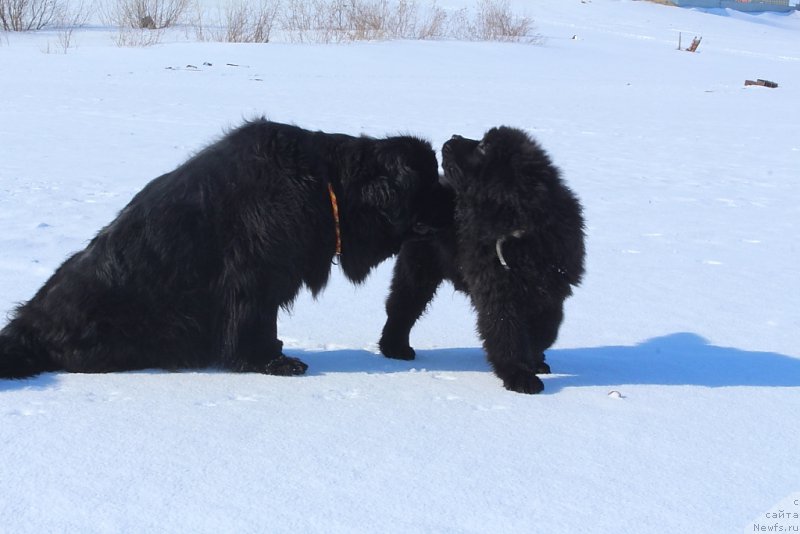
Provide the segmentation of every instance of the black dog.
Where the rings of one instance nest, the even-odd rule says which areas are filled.
[[[543,352],[554,343],[563,317],[563,302],[572,292],[571,286],[578,285],[584,272],[584,222],[579,201],[561,179],[559,171],[537,143],[520,130],[502,127],[489,130],[480,142],[455,136],[443,146],[444,181],[451,187],[455,211],[455,226],[434,236],[431,240],[405,242],[397,259],[390,293],[386,306],[388,316],[379,345],[383,354],[392,358],[411,360],[416,355],[409,344],[409,332],[444,279],[450,280],[456,289],[468,293],[478,315],[478,330],[494,372],[509,390],[525,393],[539,393],[544,383],[534,374],[550,372]]]
[[[408,136],[379,139],[309,131],[293,126],[258,120],[241,126],[176,169],[150,182],[85,248],[68,259],[29,302],[19,307],[9,324],[0,333],[0,377],[27,377],[46,370],[106,372],[147,368],[183,368],[216,365],[231,370],[283,375],[303,374],[308,366],[283,354],[276,327],[278,309],[290,305],[304,284],[316,295],[326,285],[334,256],[341,248],[340,265],[349,280],[360,283],[379,262],[398,252],[403,240],[433,223],[425,217],[439,187],[436,156],[428,142]]]

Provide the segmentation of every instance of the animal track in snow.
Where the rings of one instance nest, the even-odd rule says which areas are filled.
[[[362,396],[361,390],[357,389],[352,389],[344,391],[336,390],[330,390],[321,396],[324,400],[329,401],[333,401],[352,400],[361,398]]]
[[[454,376],[445,374],[437,374],[433,375],[433,379],[451,381],[455,381],[458,379]]]
[[[242,402],[258,402],[258,400],[255,396],[251,395],[233,395],[229,397],[230,400]]]
[[[475,408],[476,411],[492,411],[507,410],[509,406],[501,405],[492,405],[490,406],[476,405]]]
[[[85,395],[86,400],[89,402],[109,402],[128,401],[133,399],[127,396],[121,396],[120,392],[116,391],[112,391],[105,394],[97,394],[93,392],[90,392]]]
[[[12,417],[26,417],[39,415],[43,415],[47,413],[46,411],[38,408],[26,408],[24,409],[15,409],[7,411],[5,415]]]

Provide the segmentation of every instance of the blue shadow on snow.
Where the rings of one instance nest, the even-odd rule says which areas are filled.
[[[800,359],[776,353],[749,351],[712,345],[699,335],[691,333],[676,333],[651,339],[633,346],[613,346],[573,349],[547,350],[547,359],[555,375],[545,378],[546,393],[554,393],[566,387],[637,385],[690,385],[710,387],[752,386],[765,387],[800,387]],[[491,372],[482,348],[451,348],[418,351],[415,361],[392,360],[363,350],[308,351],[287,349],[284,353],[299,358],[309,364],[308,375],[316,376],[334,373],[370,373],[381,374],[407,372],[413,369],[433,371],[466,372],[470,371]],[[29,379],[19,380],[0,380],[0,392],[17,389],[45,389],[57,383],[60,373],[46,373]],[[165,373],[170,371],[153,370],[137,372]],[[218,373],[223,371],[209,369],[208,373]]]
[[[752,386],[767,387],[800,387],[800,359],[776,353],[749,351],[713,345],[699,335],[691,333],[676,333],[651,339],[633,346],[611,346],[587,348],[550,350],[545,354],[555,376],[546,378],[546,391],[553,392],[568,387],[631,385],[690,385],[710,387]],[[308,363],[310,375],[347,372],[383,373],[406,372],[413,368],[431,371],[491,371],[481,348],[458,348],[452,349],[418,350],[416,359],[410,362],[391,360],[366,351],[346,350],[316,352],[291,349],[285,352]]]

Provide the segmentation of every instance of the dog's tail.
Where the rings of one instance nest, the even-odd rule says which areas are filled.
[[[55,370],[55,366],[47,353],[37,342],[33,335],[25,329],[20,327],[13,321],[0,332],[0,378],[27,378],[46,371]]]

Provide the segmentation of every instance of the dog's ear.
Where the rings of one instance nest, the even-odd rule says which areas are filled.
[[[497,127],[494,127],[485,132],[478,144],[475,150],[479,157],[486,159],[485,158],[491,157],[494,151],[493,149],[495,145],[497,138],[501,136],[501,129]]]
[[[377,176],[364,185],[361,191],[361,200],[366,205],[374,207],[379,210],[383,210],[397,202],[398,193],[395,186],[390,178],[386,176]]]
[[[409,136],[401,136],[380,140],[375,149],[376,177],[370,180],[362,192],[362,201],[376,210],[391,227],[395,235],[405,235],[412,227],[419,217],[421,195],[438,184],[438,164],[435,153],[428,141]]]
[[[361,199],[364,205],[373,209],[398,233],[404,233],[411,223],[405,200],[409,197],[410,185],[403,178],[401,174],[396,177],[378,176],[363,186],[361,193]]]

